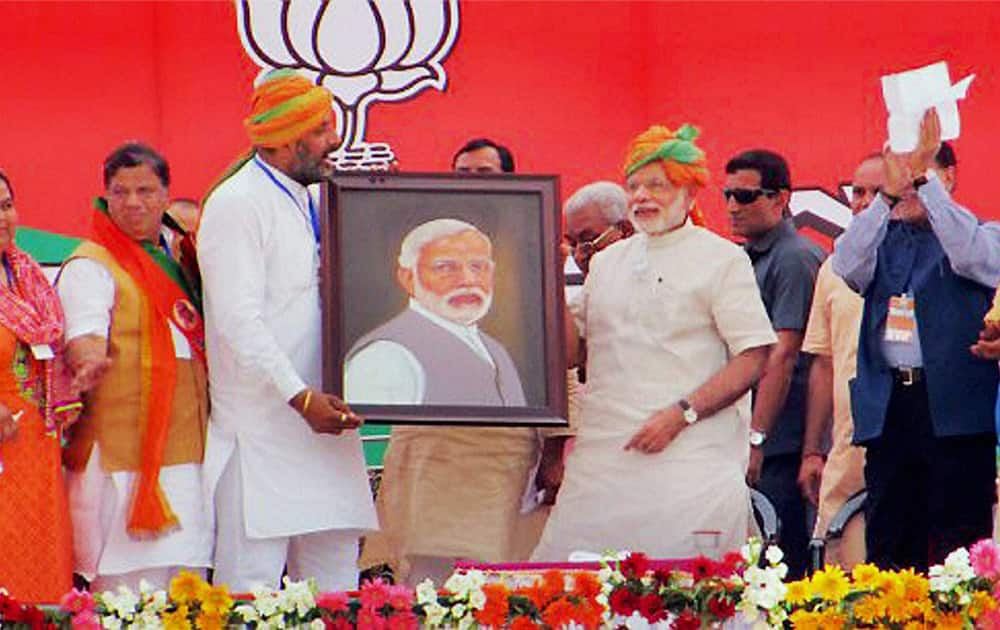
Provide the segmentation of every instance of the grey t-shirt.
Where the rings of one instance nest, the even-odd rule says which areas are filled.
[[[807,324],[818,270],[826,255],[820,247],[797,232],[791,219],[786,218],[762,237],[746,245],[747,252],[752,262],[758,286],[769,317],[775,330],[795,330],[804,332]],[[807,384],[811,355],[800,352],[793,374],[785,404],[776,419],[763,449],[766,456],[801,452],[806,405]]]

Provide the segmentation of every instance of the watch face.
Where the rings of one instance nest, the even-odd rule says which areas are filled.
[[[693,408],[689,408],[683,411],[683,417],[687,423],[692,424],[698,420],[698,414]]]
[[[758,446],[762,445],[765,439],[765,435],[761,432],[755,431],[751,431],[749,435],[749,441],[752,446]]]

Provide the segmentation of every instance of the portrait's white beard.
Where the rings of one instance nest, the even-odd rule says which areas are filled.
[[[487,314],[492,304],[492,292],[488,293],[477,287],[460,288],[453,290],[442,296],[427,289],[422,285],[416,272],[414,278],[414,298],[428,310],[444,318],[459,324],[468,326],[475,323]],[[452,305],[449,301],[454,298],[467,296],[476,295],[480,300],[477,305],[459,306]]]
[[[689,209],[686,195],[680,193],[667,208],[661,208],[653,217],[642,217],[637,214],[636,209],[644,206],[639,205],[632,208],[632,219],[637,229],[648,235],[657,235],[665,233],[679,226],[685,221]]]

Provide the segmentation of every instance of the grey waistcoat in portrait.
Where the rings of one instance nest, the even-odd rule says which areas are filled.
[[[347,361],[365,347],[377,341],[390,341],[400,344],[413,353],[425,371],[426,389],[423,404],[505,406],[525,406],[525,399],[517,369],[505,348],[495,339],[481,332],[480,337],[497,367],[492,366],[457,336],[412,309],[407,309],[395,317],[358,340],[348,354]]]

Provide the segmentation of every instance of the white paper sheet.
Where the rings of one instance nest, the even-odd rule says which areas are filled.
[[[900,153],[914,150],[918,144],[920,123],[924,112],[931,107],[936,107],[941,122],[942,140],[959,138],[960,124],[957,101],[964,98],[975,75],[969,75],[952,86],[947,64],[943,61],[928,66],[895,74],[886,75],[881,78],[883,95],[889,115],[888,120],[888,132],[891,149],[895,152]]]

